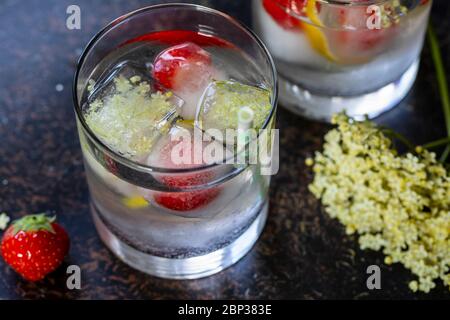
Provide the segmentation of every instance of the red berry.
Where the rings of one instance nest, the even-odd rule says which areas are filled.
[[[104,155],[104,159],[106,166],[111,173],[116,174],[118,173],[118,170],[116,162],[109,156],[108,155]]]
[[[6,230],[1,243],[1,253],[4,260],[9,265],[24,278],[30,281],[37,281],[41,280],[47,275],[59,267],[67,253],[69,249],[69,238],[66,232],[59,224],[55,223],[53,218],[50,218],[42,214],[36,215],[28,215],[16,221]]]
[[[199,46],[191,42],[187,42],[174,46],[170,47],[163,51],[156,57],[153,68],[153,77],[167,88],[176,90],[184,88],[195,90],[200,87],[205,85],[201,79],[209,79],[212,75],[212,62],[210,54]]]
[[[301,21],[297,18],[291,15],[294,14],[299,16],[303,15],[302,11],[307,0],[263,0],[263,5],[267,13],[282,27],[287,30],[294,29],[301,29]]]
[[[199,208],[208,204],[218,196],[219,192],[219,188],[210,188],[202,190],[185,192],[163,192],[156,194],[154,198],[157,203],[162,206],[169,209],[179,211],[187,211]],[[178,177],[165,177],[161,180],[168,186],[181,188],[184,187],[200,185],[206,183],[209,179],[208,174],[204,174],[198,173],[199,174],[185,175]]]
[[[199,208],[208,204],[216,198],[220,194],[220,189],[216,187],[203,188],[203,189],[193,191],[179,192],[159,192],[155,194],[154,198],[157,203],[162,206],[169,209],[179,211],[187,211]],[[200,150],[196,151],[193,145],[193,141],[171,141],[162,147],[158,155],[157,163],[165,168],[180,169],[185,169],[198,167],[200,165],[194,163],[194,152],[200,152]],[[160,181],[167,186],[173,188],[182,188],[196,186],[203,186],[214,179],[214,173],[210,171],[205,171],[193,173],[183,173],[161,176]],[[180,153],[181,158],[187,151],[191,156],[191,163],[187,164],[175,164],[172,158],[172,149],[180,143],[182,143]]]

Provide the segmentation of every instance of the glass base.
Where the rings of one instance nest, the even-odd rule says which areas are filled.
[[[366,115],[370,118],[374,118],[396,106],[408,93],[413,85],[417,75],[419,64],[419,59],[397,80],[375,91],[358,96],[326,96],[316,95],[284,79],[280,75],[280,104],[289,110],[304,117],[316,120],[328,122],[331,120],[331,116],[344,110],[351,116],[358,120],[363,119]]]
[[[235,263],[248,253],[258,239],[264,227],[267,218],[268,210],[268,204],[265,204],[256,219],[244,233],[232,243],[218,250],[205,255],[192,257],[183,259],[175,259],[165,258],[148,254],[140,251],[123,242],[109,230],[99,217],[95,207],[91,204],[91,210],[96,228],[102,240],[105,244],[117,257],[130,266],[145,273],[162,278],[173,279],[196,279],[209,276],[219,272]]]

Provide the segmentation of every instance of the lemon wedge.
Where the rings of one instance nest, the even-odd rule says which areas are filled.
[[[307,23],[303,23],[302,26],[309,41],[313,49],[331,61],[337,61],[337,59],[330,49],[326,38],[321,29],[323,25],[318,15],[316,4],[316,0],[308,0],[305,8],[307,17],[311,20],[311,24]]]
[[[150,204],[149,203],[146,199],[141,196],[135,196],[133,197],[129,197],[125,198],[122,200],[123,204],[129,208],[134,209],[144,208],[148,206]]]
[[[181,126],[194,127],[195,121],[196,120],[189,120],[183,119],[179,119],[178,121],[177,119],[177,124],[181,125]]]

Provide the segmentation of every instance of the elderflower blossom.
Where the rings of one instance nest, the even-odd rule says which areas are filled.
[[[10,221],[10,220],[9,216],[5,213],[0,213],[0,230],[5,230],[7,226]]]
[[[345,225],[348,234],[358,233],[360,248],[365,249],[382,250],[387,264],[400,263],[417,276],[417,280],[411,281],[409,285],[410,290],[428,292],[435,287],[435,280],[440,278],[446,286],[450,287],[450,176],[443,166],[435,159],[435,154],[420,148],[418,156],[408,153],[402,157],[398,155],[389,138],[385,136],[375,124],[369,121],[355,122],[344,114],[338,114],[333,117],[333,123],[338,126],[325,136],[324,151],[316,153],[313,166],[314,179],[308,189],[321,201],[327,213]]]

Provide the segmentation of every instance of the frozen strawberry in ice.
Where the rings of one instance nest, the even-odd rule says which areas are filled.
[[[218,196],[219,192],[219,188],[210,188],[210,189],[182,192],[161,192],[155,195],[154,200],[160,205],[166,208],[177,211],[188,211],[200,208],[208,204]],[[197,174],[186,175],[179,177],[168,177],[161,179],[167,186],[172,187],[180,188],[193,186],[201,184],[208,180],[208,175]]]
[[[185,101],[181,116],[186,119],[194,119],[197,105],[196,103],[206,87],[207,87],[213,77],[220,77],[219,73],[213,67],[210,53],[199,46],[191,42],[187,42],[170,47],[161,52],[155,59],[153,67],[153,77],[166,88],[172,90]]]
[[[175,189],[181,189],[189,187],[202,186],[202,189],[190,191],[174,192],[156,192],[154,196],[154,201],[161,206],[176,211],[188,211],[200,208],[212,202],[220,193],[220,189],[215,187],[205,188],[205,184],[214,180],[215,174],[210,170],[204,170],[193,173],[188,172],[184,173],[176,173],[168,175],[163,175],[158,178],[165,186]],[[205,165],[202,152],[203,148],[195,148],[192,140],[179,140],[173,139],[175,134],[180,134],[181,130],[189,130],[181,126],[176,126],[169,132],[169,136],[162,140],[159,144],[157,153],[151,155],[148,160],[147,164],[172,169],[190,169]]]
[[[337,15],[338,19],[338,24],[341,26],[341,30],[333,31],[330,39],[333,50],[338,57],[340,62],[347,63],[362,63],[369,60],[384,48],[385,44],[392,39],[395,34],[396,28],[396,24],[384,25],[377,19],[382,19],[375,16],[376,12],[372,12],[367,5],[362,4],[348,7],[340,8]],[[375,24],[379,22],[380,26],[369,27],[368,22]],[[359,0],[360,3],[366,0]]]
[[[154,63],[153,76],[157,80],[168,89],[179,89],[183,87],[187,87],[196,88],[202,84],[197,82],[200,79],[205,79],[205,73],[211,73],[211,58],[210,54],[199,46],[191,42],[187,42],[174,46],[170,47],[160,53],[156,58]]]
[[[301,16],[306,0],[263,0],[263,6],[266,11],[279,25],[285,29],[290,30],[295,30],[301,28],[301,21],[297,18],[292,15]]]

